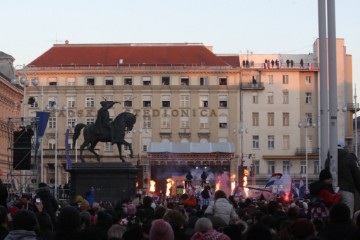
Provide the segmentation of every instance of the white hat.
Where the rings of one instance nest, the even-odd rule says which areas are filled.
[[[337,143],[338,148],[344,148],[345,147],[345,143],[344,139],[340,138],[338,140],[338,145]]]

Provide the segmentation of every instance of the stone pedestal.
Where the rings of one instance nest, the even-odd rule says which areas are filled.
[[[136,180],[138,169],[129,163],[124,163],[81,163],[73,164],[72,169],[69,169],[71,176],[70,198],[73,200],[76,195],[80,195],[84,197],[86,192],[90,190],[93,186],[95,190],[95,202],[105,201],[109,201],[113,203],[125,199],[133,199],[136,194]]]

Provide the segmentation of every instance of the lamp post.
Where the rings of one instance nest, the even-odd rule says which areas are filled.
[[[357,99],[356,88],[356,84],[355,87],[355,93],[354,97],[355,105],[355,155],[358,156],[358,133],[357,118]]]
[[[305,129],[305,174],[306,172],[305,181],[305,187],[307,193],[308,191],[308,140],[309,142],[308,128],[311,127],[315,128],[317,124],[313,123],[312,124],[308,121],[306,121],[305,124],[299,122],[298,126],[300,129],[303,128]]]

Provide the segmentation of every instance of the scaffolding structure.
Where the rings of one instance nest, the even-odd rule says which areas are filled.
[[[27,193],[31,192],[32,187],[31,186],[38,181],[40,169],[38,158],[36,143],[37,135],[37,130],[39,119],[36,117],[9,117],[7,123],[8,145],[9,143],[8,150],[9,151],[8,158],[8,163],[9,173],[7,176],[9,184],[9,192],[14,194]],[[27,132],[32,131],[31,136],[31,145],[30,149],[26,148],[29,152],[31,161],[29,170],[17,170],[14,164],[14,151],[20,148],[15,147],[15,143],[20,139],[21,135],[16,137],[14,133],[18,131],[22,131]],[[20,165],[24,158],[20,159],[18,165]]]

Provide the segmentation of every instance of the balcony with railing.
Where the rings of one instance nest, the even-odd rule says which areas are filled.
[[[240,84],[241,91],[242,90],[264,90],[265,88],[263,83],[261,82],[256,83],[248,82],[244,82]]]
[[[320,149],[318,148],[296,148],[295,155],[299,155],[314,154],[319,154]]]

